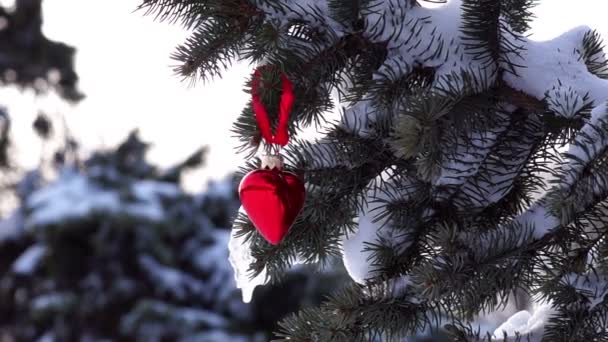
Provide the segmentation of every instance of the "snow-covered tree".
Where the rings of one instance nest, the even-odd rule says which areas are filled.
[[[204,148],[177,165],[163,171],[144,160],[148,146],[134,133],[116,149],[97,152],[80,165],[68,164],[62,166],[58,179],[42,187],[35,171],[23,179],[21,186],[22,206],[0,224],[0,341],[100,341],[266,341],[279,319],[303,306],[318,305],[340,277],[337,273],[320,275],[321,281],[304,268],[290,272],[286,283],[258,292],[250,304],[244,304],[234,282],[234,276],[228,260],[229,227],[238,207],[234,176],[222,182],[211,182],[206,193],[194,195],[184,192],[179,185],[182,172],[204,162]],[[285,300],[273,301],[276,295]]]
[[[415,0],[145,0],[140,7],[164,21],[179,22],[194,33],[174,54],[178,74],[192,80],[220,77],[235,59],[273,67],[263,72],[262,100],[275,123],[280,89],[279,70],[293,82],[296,101],[291,116],[291,134],[313,123],[327,131],[324,137],[314,141],[294,140],[283,153],[288,165],[303,175],[308,191],[305,207],[285,239],[278,245],[267,244],[243,213],[234,223],[234,236],[245,241],[235,253],[250,264],[237,266],[237,273],[253,276],[249,284],[243,276],[243,288],[280,280],[294,263],[321,264],[341,256],[352,280],[318,308],[306,309],[282,322],[278,335],[288,341],[401,340],[429,334],[450,341],[512,338],[517,335],[547,341],[603,341],[608,339],[608,239],[608,176],[608,68],[599,34],[587,27],[579,27],[547,42],[528,38],[533,0],[451,0],[441,5]],[[233,126],[246,152],[254,153],[260,143],[260,132],[249,104]],[[336,105],[342,114],[338,122],[324,122],[323,117]],[[249,163],[245,171],[258,167],[257,161]]]
[[[16,0],[0,2],[0,86],[4,87],[15,86],[22,90],[26,89],[35,91],[36,95],[43,96],[53,92],[60,96],[63,100],[74,103],[80,101],[84,96],[78,88],[78,75],[74,68],[74,62],[75,48],[61,42],[54,42],[45,37],[42,31],[42,0]],[[0,101],[0,196],[2,200],[0,211],[3,214],[14,205],[15,184],[22,175],[23,171],[16,161],[14,155],[16,151],[11,130],[12,121],[10,108],[5,108],[7,99],[3,97]],[[52,137],[52,123],[45,114],[41,112],[33,125],[41,138],[46,139]],[[58,151],[57,157],[64,152]],[[70,149],[66,144],[65,148]]]

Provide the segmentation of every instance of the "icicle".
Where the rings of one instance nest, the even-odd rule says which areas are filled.
[[[235,236],[235,231],[233,228],[228,244],[229,252],[229,261],[233,269],[237,288],[241,289],[242,293],[242,299],[244,303],[248,303],[251,301],[255,287],[266,284],[266,268],[260,274],[253,278],[250,277],[249,266],[254,260],[250,250],[250,242],[245,240],[244,236],[239,237]],[[243,211],[242,206],[238,211]]]

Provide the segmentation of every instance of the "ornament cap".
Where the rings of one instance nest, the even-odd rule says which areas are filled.
[[[261,168],[264,169],[273,169],[282,170],[283,166],[282,158],[278,155],[263,155],[260,157],[261,161]]]

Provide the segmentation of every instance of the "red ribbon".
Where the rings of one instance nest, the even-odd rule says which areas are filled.
[[[262,67],[255,70],[252,82],[252,100],[253,110],[260,130],[263,138],[270,144],[276,144],[284,146],[288,143],[289,138],[288,131],[289,117],[294,101],[293,87],[291,82],[284,73],[281,73],[282,85],[283,86],[279,109],[278,122],[276,134],[272,135],[268,114],[262,102],[259,92],[259,84],[261,77],[260,70]]]

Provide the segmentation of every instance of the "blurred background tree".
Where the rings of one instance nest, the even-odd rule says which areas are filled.
[[[80,101],[84,95],[77,89],[78,76],[74,68],[74,59],[75,49],[63,43],[49,40],[42,34],[42,21],[41,0],[16,0],[12,7],[0,7],[0,57],[0,79],[6,84],[16,84],[21,87],[27,87],[35,89],[38,93],[44,93],[51,89],[59,93],[66,101]]]
[[[75,103],[83,99],[84,95],[78,88],[78,76],[74,68],[74,61],[75,49],[63,43],[49,40],[42,34],[42,13],[40,0],[17,0],[10,6],[0,6],[0,84],[4,86],[16,86],[21,89],[30,89],[41,95],[53,91],[66,101]],[[2,191],[2,204],[1,209],[5,210],[15,203],[12,193],[21,171],[10,157],[11,149],[11,119],[9,112],[0,99],[0,168],[3,174],[0,184]],[[41,113],[34,124],[36,131],[47,139],[51,133],[49,124],[45,114]]]
[[[145,161],[147,146],[134,131],[117,149],[97,152],[79,165],[68,163],[62,165],[58,179],[45,186],[36,186],[36,173],[30,173],[19,186],[22,205],[8,218],[1,222],[4,234],[0,241],[0,331],[19,340],[35,340],[43,337],[63,341],[95,341],[101,339],[137,341],[266,341],[277,320],[304,305],[317,304],[341,276],[331,273],[314,275],[305,268],[291,272],[283,284],[257,292],[251,304],[243,304],[240,292],[235,288],[233,272],[228,263],[227,247],[230,223],[238,207],[234,177],[210,184],[207,192],[199,195],[186,194],[180,187],[179,178],[185,169],[202,166],[205,150],[199,150],[174,167],[162,171]]]

